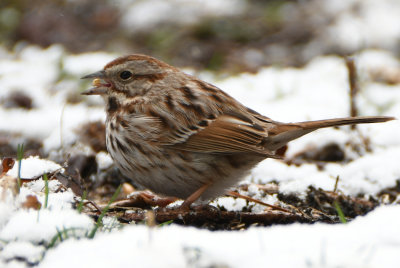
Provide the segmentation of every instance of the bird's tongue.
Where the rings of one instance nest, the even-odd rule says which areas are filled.
[[[112,84],[108,83],[101,79],[97,78],[93,80],[92,85],[95,87],[110,87],[111,85]]]

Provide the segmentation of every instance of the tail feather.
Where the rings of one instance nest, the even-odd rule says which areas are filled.
[[[294,125],[299,125],[304,129],[317,129],[321,128],[338,126],[347,125],[357,124],[374,123],[378,123],[390,121],[395,119],[394,117],[378,116],[366,116],[362,117],[354,117],[340,118],[324,120],[310,121],[297,123]]]
[[[269,132],[268,140],[265,144],[268,149],[273,151],[280,148],[292,140],[296,139],[315,130],[322,128],[338,126],[347,125],[370,123],[378,123],[390,121],[395,119],[394,117],[378,116],[366,116],[362,117],[352,117],[331,119],[325,120],[310,121],[295,123],[283,124],[277,124],[275,128],[271,129]]]

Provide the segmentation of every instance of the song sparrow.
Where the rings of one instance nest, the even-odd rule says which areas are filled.
[[[88,95],[101,95],[106,103],[106,142],[108,151],[123,174],[145,187],[157,193],[186,199],[183,206],[187,207],[197,199],[207,200],[221,195],[248,173],[250,169],[265,158],[278,158],[275,152],[289,142],[319,128],[352,124],[385,122],[395,118],[382,116],[343,118],[295,123],[281,123],[264,116],[251,109],[246,107],[217,87],[185,73],[157,59],[143,55],[132,55],[118,58],[106,65],[103,70],[83,77],[84,78],[96,78],[93,82],[94,87],[82,93]]]

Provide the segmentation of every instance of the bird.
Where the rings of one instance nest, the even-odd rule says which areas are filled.
[[[184,199],[181,207],[188,210],[193,202],[205,202],[220,196],[237,184],[260,162],[267,158],[282,158],[277,152],[289,142],[315,130],[322,128],[357,124],[386,122],[396,118],[388,116],[372,116],[350,117],[292,123],[278,122],[247,107],[217,87],[194,76],[188,74],[162,61],[147,55],[133,54],[117,58],[105,65],[103,69],[82,77],[82,79],[93,79],[93,87],[82,92],[83,95],[99,95],[105,100],[106,122],[106,142],[107,150],[122,173],[136,183],[158,194]]]

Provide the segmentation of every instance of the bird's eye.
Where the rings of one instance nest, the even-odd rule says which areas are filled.
[[[132,75],[133,74],[129,71],[122,71],[119,76],[120,76],[121,79],[125,80],[129,79]]]

